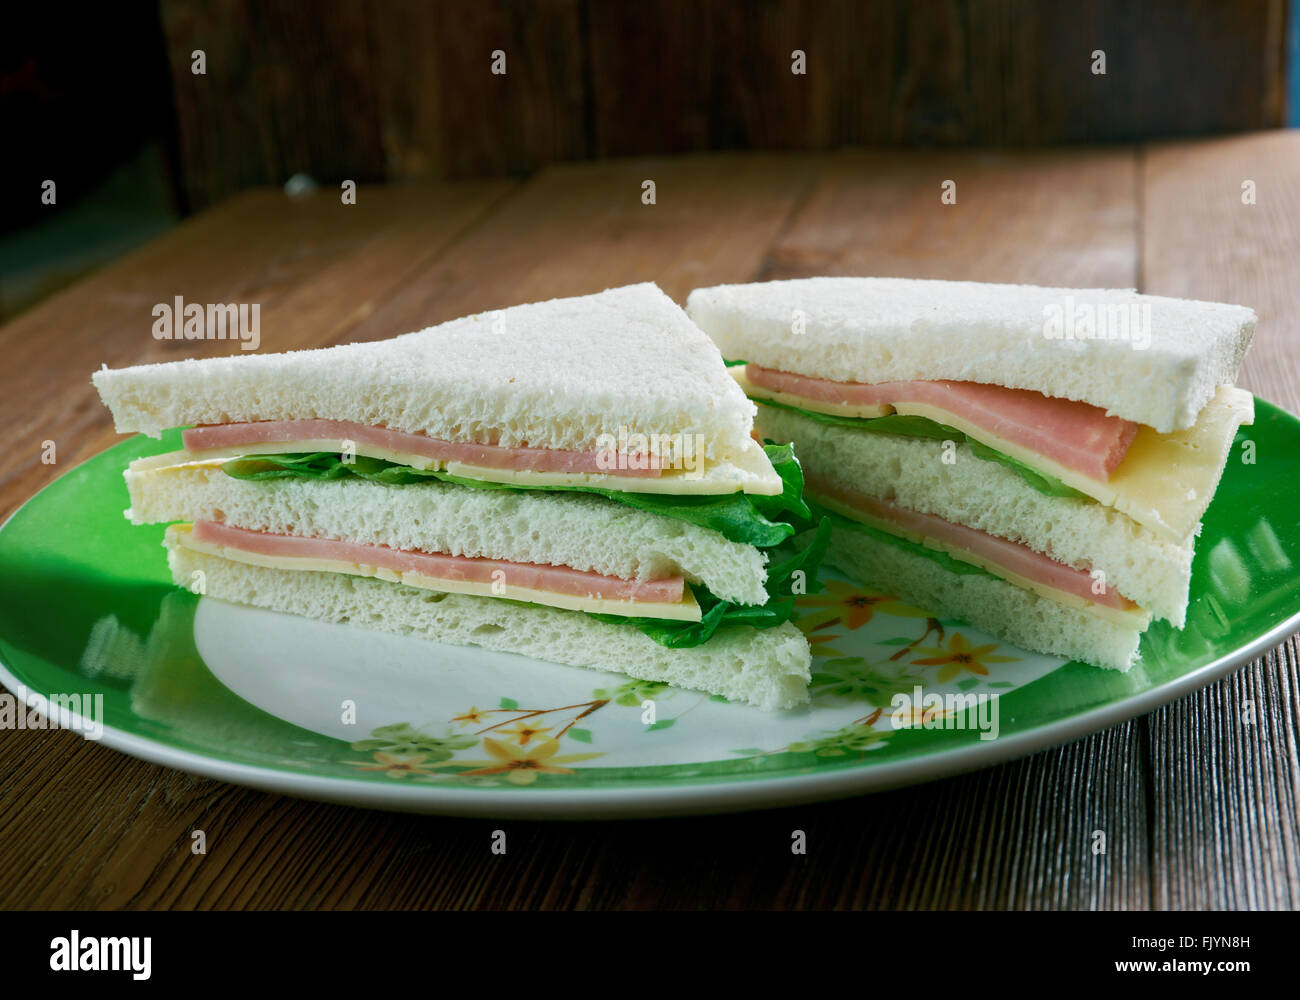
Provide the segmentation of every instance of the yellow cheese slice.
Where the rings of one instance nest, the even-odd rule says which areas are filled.
[[[889,404],[848,404],[809,399],[793,394],[754,385],[747,377],[747,365],[731,366],[728,371],[750,398],[771,401],[818,413],[849,418],[875,418],[888,415],[895,410]]]
[[[406,465],[423,470],[434,469],[462,477],[523,487],[562,486],[581,486],[646,494],[671,495],[722,495],[740,492],[756,495],[780,495],[783,483],[758,443],[748,439],[742,451],[726,460],[702,460],[703,470],[671,469],[656,478],[606,474],[543,472],[485,467],[457,461],[445,461],[356,442],[355,454]],[[340,452],[340,439],[300,439],[171,453],[156,458],[170,460],[146,466],[156,468],[193,461],[223,460],[253,454]]]
[[[690,622],[701,621],[702,613],[689,587],[685,591],[683,599],[676,603],[616,600],[572,595],[510,585],[508,595],[493,591],[493,583],[441,579],[413,572],[403,572],[375,566],[321,558],[269,556],[225,545],[195,540],[192,535],[193,524],[174,524],[167,528],[167,536],[172,542],[202,553],[257,566],[285,570],[340,573],[373,578],[433,591],[521,601],[569,610],[632,617],[647,617]]]
[[[1011,571],[996,561],[950,543],[918,534],[886,519],[869,514],[835,500],[807,492],[807,496],[823,507],[837,514],[947,554],[957,559],[985,570],[1006,581],[1054,602],[1068,606],[1120,626],[1144,632],[1151,623],[1153,613],[1144,609],[1121,609],[1091,602],[1075,594],[1059,590]]]
[[[1140,426],[1132,445],[1108,481],[1098,480],[1050,460],[1029,449],[1000,438],[940,408],[924,404],[898,403],[896,412],[921,416],[949,425],[970,437],[1062,482],[1092,498],[1129,516],[1137,523],[1178,544],[1194,532],[1215,492],[1236,433],[1240,425],[1253,423],[1253,395],[1234,386],[1221,386],[1190,428],[1161,435],[1149,426]]]
[[[1253,422],[1253,395],[1234,386],[1221,386],[1191,428],[1164,434],[1141,425],[1131,447],[1109,480],[1103,481],[1057,463],[1032,450],[998,436],[942,408],[926,403],[900,402],[890,406],[857,406],[828,403],[752,386],[745,376],[745,365],[729,369],[748,395],[819,413],[856,418],[872,418],[895,413],[924,417],[959,430],[966,436],[1011,457],[1118,511],[1171,542],[1182,543],[1195,531],[1214,494],[1238,427]]]

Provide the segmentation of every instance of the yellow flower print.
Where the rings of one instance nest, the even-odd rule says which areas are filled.
[[[409,774],[426,775],[434,772],[430,769],[437,764],[424,765],[429,755],[421,754],[411,754],[407,755],[377,752],[373,755],[375,763],[364,761],[353,761],[347,762],[365,771],[381,771],[391,778],[400,779]]]
[[[909,709],[897,709],[891,717],[892,724],[898,728],[922,727],[927,723],[936,724],[956,714],[954,710],[942,709],[935,706],[924,708],[914,706]]]
[[[535,783],[538,773],[561,774],[574,774],[574,769],[556,766],[602,756],[601,752],[555,756],[560,747],[559,741],[547,739],[539,743],[531,750],[485,737],[482,744],[495,761],[461,761],[457,763],[485,765],[474,770],[459,772],[459,776],[472,777],[504,774],[511,783],[521,785]]]
[[[461,725],[479,724],[484,720],[485,710],[480,710],[476,706],[472,706],[466,713],[453,717],[451,721]]]
[[[549,733],[553,727],[542,727],[519,719],[512,728],[496,730],[502,736],[515,736],[520,747],[525,746],[536,737]]]
[[[851,630],[856,630],[872,620],[876,611],[899,617],[928,619],[929,613],[901,602],[892,595],[871,592],[842,581],[830,580],[825,583],[827,593],[799,597],[796,603],[802,608],[820,609],[799,619],[799,627],[806,632],[838,621]]]
[[[927,658],[911,661],[918,666],[942,666],[936,680],[943,682],[950,680],[965,671],[982,676],[988,676],[988,664],[1017,661],[1017,657],[991,655],[999,644],[993,643],[973,648],[966,638],[959,633],[954,633],[949,639],[947,648],[921,648],[915,652],[927,654]]]

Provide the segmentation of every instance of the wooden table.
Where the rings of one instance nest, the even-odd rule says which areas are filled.
[[[0,450],[0,518],[55,476],[116,440],[88,378],[94,368],[232,351],[231,344],[154,341],[151,305],[172,300],[261,303],[263,352],[380,338],[479,310],[652,279],[680,302],[696,285],[815,274],[868,274],[1117,287],[1251,304],[1261,319],[1240,383],[1295,412],[1300,407],[1300,136],[1292,131],[1150,146],[1026,152],[846,152],[829,156],[745,154],[555,166],[524,182],[490,181],[435,187],[363,188],[354,207],[327,191],[297,202],[276,191],[251,191],[198,217],[0,328],[6,448]],[[626,823],[512,823],[509,858],[489,854],[490,821],[401,816],[280,798],[145,764],[65,732],[0,732],[0,905],[15,907],[263,908],[394,907],[648,908],[657,907],[1294,907],[1300,905],[1300,654],[1296,636],[1230,677],[1171,706],[1062,748],[951,780],[841,802],[725,817]],[[187,848],[191,828],[207,830],[209,854],[197,860]],[[808,831],[809,855],[790,856],[790,830]],[[1251,698],[1262,724],[1238,726],[1238,706]],[[1110,852],[1098,858],[1087,848],[1094,830],[1106,830]],[[40,464],[42,441],[56,441],[58,466]],[[943,180],[957,181],[957,204],[940,204]],[[643,180],[656,181],[657,204],[641,204]],[[1242,204],[1242,183],[1255,182],[1256,205]]]

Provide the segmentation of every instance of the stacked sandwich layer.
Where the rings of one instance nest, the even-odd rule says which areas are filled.
[[[800,468],[787,448],[761,447],[751,438],[753,407],[726,370],[718,350],[656,286],[646,284],[462,319],[386,341],[287,354],[184,361],[95,373],[95,383],[122,433],[185,426],[184,451],[138,460],[126,472],[134,523],[173,522],[165,538],[174,580],[210,596],[282,611],[523,654],[702,690],[772,710],[807,701],[809,647],[791,623],[792,582],[813,576],[825,541],[772,557],[806,517]]]
[[[1240,426],[1253,420],[1253,397],[1232,385],[1254,328],[1255,314],[1243,307],[1139,295],[1134,292],[892,279],[822,278],[696,290],[687,311],[729,358],[745,360],[730,371],[760,408],[755,426],[763,439],[794,443],[807,477],[806,497],[836,526],[828,560],[851,575],[1031,649],[1126,671],[1136,659],[1141,633],[1157,618],[1182,628],[1186,618],[1194,541]]]

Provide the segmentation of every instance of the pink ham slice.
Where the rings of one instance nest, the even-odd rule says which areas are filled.
[[[872,384],[834,381],[747,365],[747,379],[755,386],[823,402],[865,405],[894,405],[911,402],[935,406],[966,420],[993,435],[1026,448],[1064,466],[1101,481],[1107,481],[1123,459],[1139,429],[1136,423],[1106,414],[1103,409],[1084,402],[1049,397],[1035,391],[964,381],[909,381]]]
[[[505,573],[500,579],[506,587],[576,596],[635,602],[676,603],[683,599],[685,582],[681,576],[646,581],[628,580],[562,566],[550,566],[409,550],[320,538],[267,533],[209,521],[195,521],[192,536],[196,541],[224,546],[264,556],[332,560],[384,568],[399,572],[413,572],[438,580],[492,583],[495,571]]]
[[[350,441],[398,452],[404,452],[439,461],[454,461],[498,469],[544,472],[605,474],[639,477],[659,477],[663,471],[659,468],[625,468],[620,465],[654,465],[651,455],[615,464],[610,453],[569,451],[556,449],[513,447],[447,441],[420,434],[335,420],[307,419],[287,421],[261,421],[201,426],[183,431],[182,440],[186,451],[197,452],[211,449],[307,440]]]
[[[1022,544],[932,515],[914,511],[891,502],[869,496],[812,475],[807,475],[809,494],[821,496],[897,525],[910,533],[948,544],[971,553],[1024,578],[1094,603],[1118,609],[1131,610],[1138,606],[1109,587],[1101,595],[1093,592],[1093,578],[1089,573],[1058,562]]]

